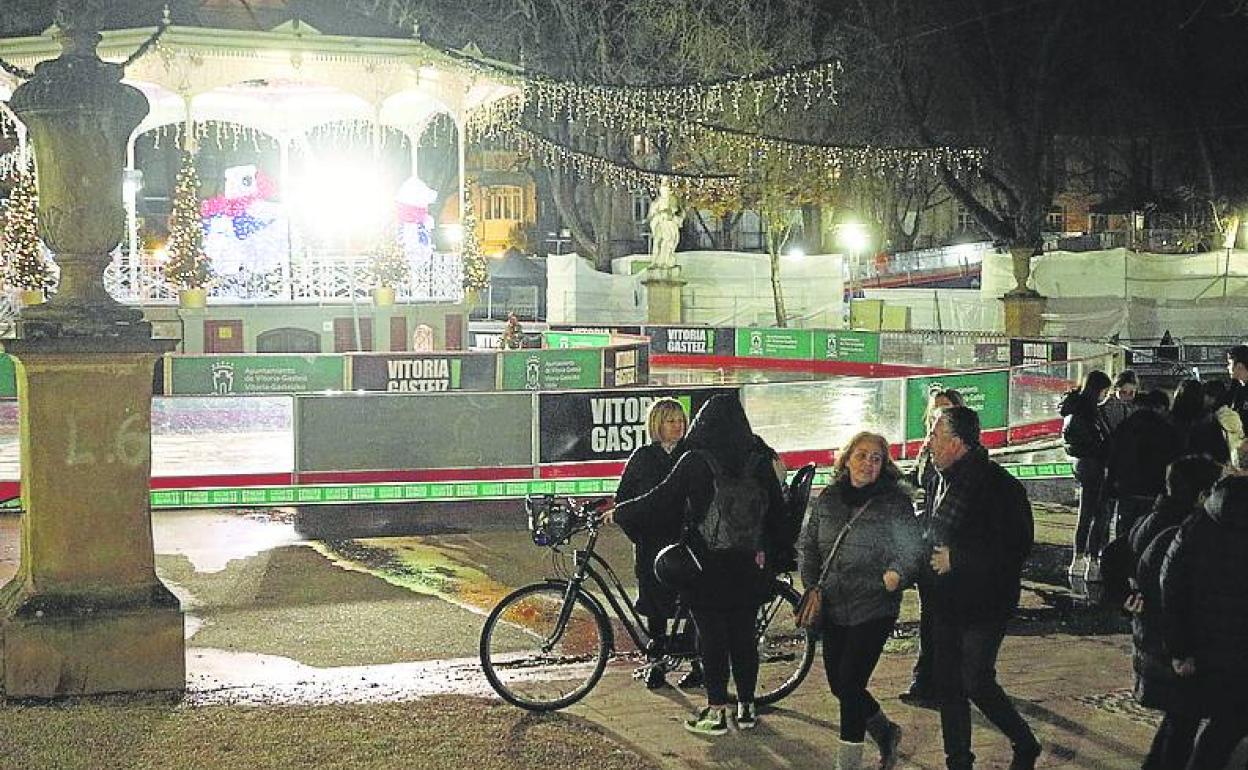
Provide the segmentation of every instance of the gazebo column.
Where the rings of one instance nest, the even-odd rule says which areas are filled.
[[[290,132],[284,131],[276,134],[279,147],[279,187],[281,199],[285,207],[286,235],[286,256],[284,264],[285,300],[293,300],[294,287],[293,274],[293,244],[291,240],[291,229],[290,218],[294,215],[289,205],[291,198],[291,148],[294,138]]]
[[[137,128],[128,138],[126,148],[126,164],[123,180],[123,190],[127,221],[127,241],[131,294],[131,300],[142,299],[139,293],[140,284],[139,245],[137,214],[137,199],[140,189],[140,179],[136,167],[136,144],[139,133]]]
[[[461,224],[465,213],[464,209],[466,197],[466,152],[465,129],[466,121],[458,117],[455,122],[457,133],[458,190],[458,211]]]

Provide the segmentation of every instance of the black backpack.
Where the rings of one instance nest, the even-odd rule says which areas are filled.
[[[705,515],[697,525],[697,530],[706,546],[710,551],[740,550],[757,551],[762,549],[764,522],[768,505],[768,495],[753,471],[758,457],[750,456],[742,475],[738,477],[727,474],[711,454],[699,451],[698,453],[711,469],[714,476],[714,495]]]

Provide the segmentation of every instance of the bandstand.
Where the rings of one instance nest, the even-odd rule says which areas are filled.
[[[155,38],[126,70],[125,82],[143,91],[151,111],[131,135],[127,146],[126,235],[104,277],[108,290],[117,300],[143,306],[151,321],[175,321],[176,290],[161,277],[161,249],[143,245],[139,230],[139,199],[142,174],[138,173],[136,145],[196,150],[213,143],[222,155],[241,145],[276,147],[275,201],[286,217],[274,230],[269,257],[253,265],[231,260],[212,288],[205,318],[224,315],[244,323],[248,351],[256,350],[255,339],[281,321],[248,321],[249,308],[293,304],[309,306],[300,325],[328,328],[348,304],[358,332],[360,309],[385,327],[387,317],[409,313],[409,325],[427,322],[439,330],[439,344],[456,342],[440,321],[457,311],[465,315],[462,264],[453,233],[465,191],[465,136],[472,113],[514,92],[513,88],[412,37],[357,36],[319,29],[298,18],[288,18],[269,29],[234,29],[227,14],[214,22],[210,3],[203,3],[201,22],[221,26],[188,26],[170,23],[105,31],[98,51],[105,60],[121,62]],[[377,229],[395,213],[397,187],[363,182],[348,190],[343,174],[367,181],[371,166],[390,163],[385,176],[419,177],[418,152],[424,132],[437,122],[453,127],[457,185],[447,192],[437,250],[430,250],[413,262],[410,281],[397,287],[399,305],[391,310],[367,305],[372,283],[365,268]],[[353,208],[343,212],[343,225],[356,229],[351,235],[308,234],[301,220],[312,220],[324,231],[327,219],[320,211],[302,212],[296,168],[319,164],[327,139],[352,148],[350,164],[326,170],[330,187]],[[59,53],[55,26],[37,36],[0,40],[0,58],[27,70]],[[0,71],[0,113],[21,79]],[[406,350],[406,342],[381,336],[377,346]],[[396,165],[393,145],[383,157],[382,147],[395,141],[408,156]],[[184,327],[182,336],[195,340],[198,329],[186,334],[186,312],[176,311]],[[417,305],[432,311],[422,316],[405,310]],[[313,306],[325,308],[324,319],[314,318]]]

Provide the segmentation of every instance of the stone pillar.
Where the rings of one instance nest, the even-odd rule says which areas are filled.
[[[183,618],[178,601],[155,575],[149,500],[151,385],[157,347],[146,340],[128,350],[97,350],[98,342],[85,339],[56,342],[44,339],[32,342],[10,341],[4,347],[14,357],[19,394],[21,479],[23,508],[21,561],[17,575],[0,590],[0,677],[6,697],[49,697],[141,690],[182,690],[185,678]]]
[[[39,231],[61,268],[59,289],[47,304],[22,309],[17,321],[17,339],[3,341],[15,361],[19,398],[23,517],[21,561],[17,575],[0,590],[0,684],[6,697],[48,697],[145,690],[182,690],[185,686],[183,617],[177,600],[156,577],[149,510],[151,385],[155,359],[173,344],[154,341],[139,309],[119,304],[105,291],[102,275],[124,232],[122,181],[127,140],[149,109],[141,91],[121,84],[122,68],[98,58],[99,26],[111,13],[109,0],[59,0],[54,11],[62,55],[36,65],[34,77],[15,90],[9,106],[27,128],[37,162]]]
[[[641,283],[647,288],[647,323],[659,325],[679,324],[683,322],[682,301],[682,289],[688,282],[678,278],[679,270],[663,270],[651,268]]]
[[[1005,312],[1005,330],[1007,335],[1011,337],[1037,337],[1042,336],[1043,328],[1043,314],[1045,307],[1045,298],[1034,292],[1030,294],[1007,294],[1002,298]]]

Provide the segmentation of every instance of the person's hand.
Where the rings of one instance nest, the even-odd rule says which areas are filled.
[[[760,570],[764,568],[766,564],[766,556],[765,551],[760,550],[755,553],[755,561],[756,565]]]
[[[939,575],[943,575],[949,573],[952,568],[950,550],[948,546],[943,545],[934,547],[929,563],[934,572]]]
[[[883,573],[883,583],[887,591],[891,593],[897,591],[901,585],[901,578],[900,574],[893,570],[888,570]]]
[[[1144,599],[1141,593],[1137,592],[1132,592],[1126,599],[1123,604],[1123,609],[1132,614],[1141,614],[1144,610]]]
[[[615,508],[611,507],[601,512],[599,518],[600,524],[605,525],[609,525],[614,524],[614,516]]]
[[[1189,657],[1180,659],[1172,659],[1172,667],[1176,674],[1181,677],[1188,677],[1193,676],[1196,672],[1194,658]]]

